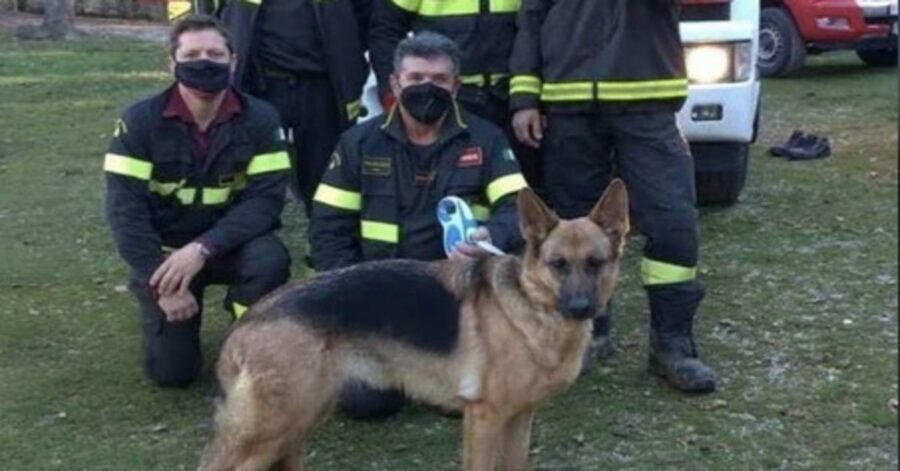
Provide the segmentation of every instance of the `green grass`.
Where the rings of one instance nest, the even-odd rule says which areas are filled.
[[[709,291],[695,329],[701,351],[721,376],[721,391],[709,397],[684,397],[645,373],[647,311],[635,268],[640,244],[632,243],[617,304],[618,354],[540,412],[534,436],[533,461],[543,469],[897,469],[898,420],[887,404],[897,396],[897,71],[865,69],[850,53],[812,59],[800,78],[765,82],[762,127],[743,200],[733,208],[702,212],[702,269]],[[118,289],[127,276],[125,266],[114,253],[102,215],[101,159],[120,108],[166,85],[165,56],[162,46],[117,40],[64,43],[20,43],[0,35],[0,391],[0,470],[192,469],[209,430],[213,381],[208,368],[199,384],[185,391],[159,391],[141,377],[138,364],[138,332],[132,299]],[[335,418],[309,446],[311,469],[450,469],[458,465],[459,421],[442,417],[423,407],[413,407],[397,417],[379,424],[361,424]],[[832,137],[834,157],[824,160],[796,163],[765,157],[763,149],[786,138],[795,127]],[[220,306],[221,290],[214,290],[208,297],[204,340],[208,358],[214,358],[227,320]],[[304,249],[300,211],[289,208],[283,235],[299,261]]]

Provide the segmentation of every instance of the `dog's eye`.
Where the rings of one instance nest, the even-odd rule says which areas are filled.
[[[605,261],[597,257],[588,257],[586,260],[586,265],[587,269],[593,272],[599,271],[602,267]]]
[[[567,271],[569,267],[568,261],[563,258],[555,258],[550,260],[549,264],[554,270],[558,272],[563,273]]]

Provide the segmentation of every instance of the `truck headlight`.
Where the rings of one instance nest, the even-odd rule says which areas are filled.
[[[708,44],[689,46],[685,47],[685,60],[689,82],[702,84],[736,82],[745,81],[751,77],[753,70],[752,43],[748,41],[735,43],[717,44]]]

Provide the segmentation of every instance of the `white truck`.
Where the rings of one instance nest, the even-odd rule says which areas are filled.
[[[690,85],[688,99],[678,115],[680,126],[690,144],[695,163],[698,200],[701,204],[728,205],[735,203],[743,188],[747,175],[750,145],[755,141],[759,122],[760,82],[757,64],[760,6],[759,0],[683,0],[681,32],[685,50],[685,58]]]

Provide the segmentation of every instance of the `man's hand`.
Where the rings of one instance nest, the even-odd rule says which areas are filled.
[[[187,320],[196,315],[199,309],[196,299],[190,291],[185,290],[177,292],[171,295],[160,296],[157,302],[159,306],[165,314],[168,322],[175,322]]]
[[[474,231],[471,237],[471,242],[458,243],[448,257],[453,260],[463,260],[475,258],[481,258],[491,256],[491,253],[477,246],[475,242],[481,241],[491,243],[491,238],[489,230],[485,227],[481,226]]]
[[[546,121],[541,115],[538,109],[533,108],[518,110],[513,117],[513,129],[518,140],[524,144],[534,148],[540,148],[540,142],[543,138],[543,130],[546,126]]]
[[[180,292],[186,292],[196,274],[202,269],[205,263],[204,248],[200,243],[192,242],[171,254],[157,269],[150,278],[150,286],[154,288],[160,296],[170,296]]]

